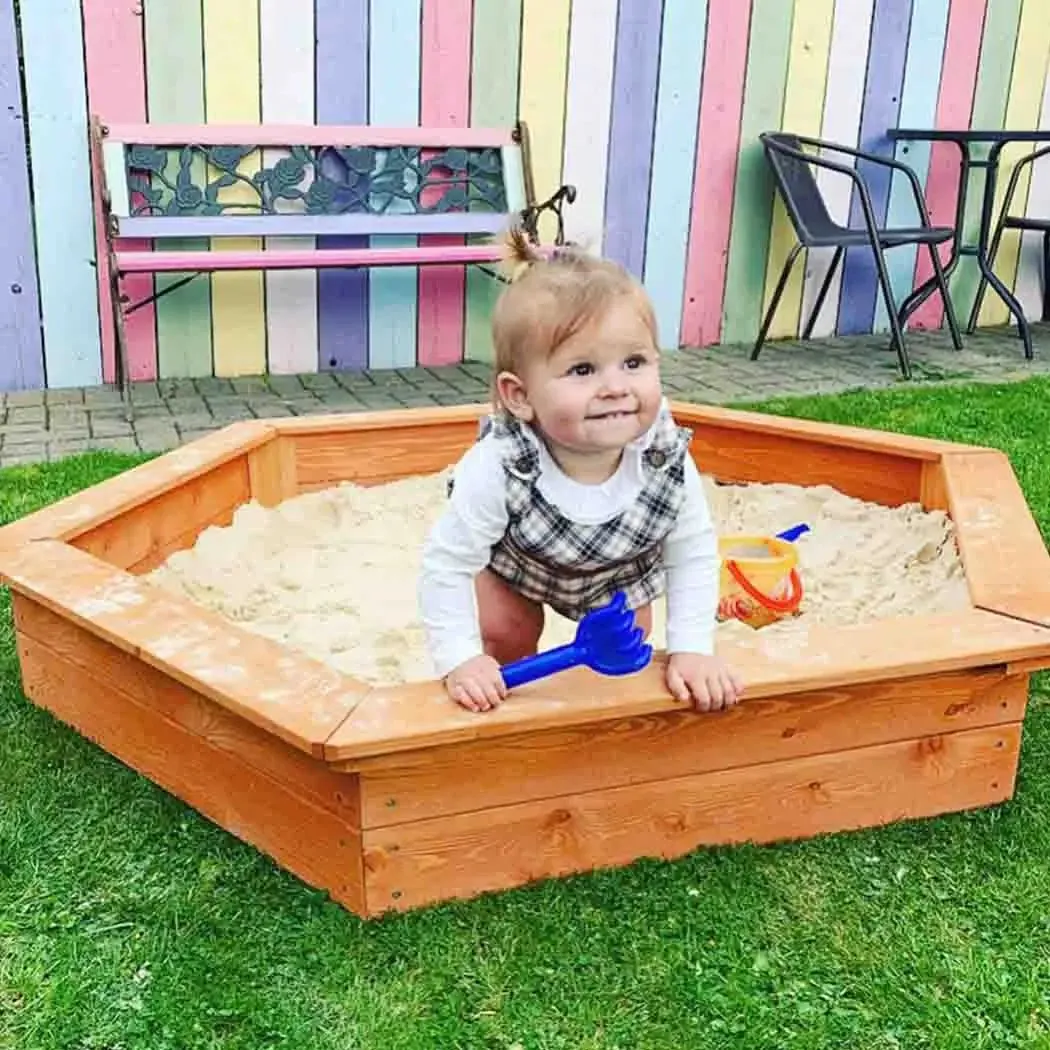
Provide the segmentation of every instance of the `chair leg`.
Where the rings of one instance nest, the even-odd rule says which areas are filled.
[[[110,281],[115,342],[117,352],[115,366],[126,418],[128,422],[134,422],[134,409],[132,398],[125,319],[120,276],[115,259],[110,257]]]
[[[839,246],[836,250],[819,291],[809,318],[806,323],[802,335],[802,339],[807,340],[811,338],[813,329],[828,293],[834,276],[844,254],[844,248]]]
[[[1050,230],[1043,234],[1043,284],[1042,321],[1050,321]]]
[[[963,349],[960,330],[941,261],[937,247],[931,243],[928,247],[931,257],[935,278],[940,291],[945,310],[945,315],[949,328],[955,350],[959,351]]]
[[[911,379],[911,368],[904,340],[903,330],[900,324],[897,309],[894,302],[892,288],[881,244],[873,236],[871,241],[879,283],[883,294],[892,334],[892,344],[897,353],[903,376],[907,379]]]
[[[783,268],[751,354],[752,361],[757,359],[782,296],[792,269],[804,245],[799,242],[791,250]]]

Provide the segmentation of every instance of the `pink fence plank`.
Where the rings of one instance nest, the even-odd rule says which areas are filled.
[[[469,120],[473,0],[424,0],[421,33],[421,124],[434,127],[464,128]],[[437,365],[455,363],[461,359],[464,339],[465,274],[463,270],[420,269],[418,289],[418,364]],[[420,237],[420,246],[463,245],[463,237],[443,236]]]
[[[961,128],[969,126],[977,74],[986,4],[986,0],[951,0],[936,119],[936,128]],[[935,143],[932,148],[929,172],[925,190],[932,222],[937,225],[954,226],[958,195],[959,149],[952,143]],[[934,294],[909,319],[909,328],[930,329],[940,327],[943,316],[943,305],[939,296]],[[916,286],[932,276],[933,269],[927,252],[919,253],[915,275]],[[941,248],[942,258],[947,258],[950,247]]]
[[[88,99],[90,110],[104,120],[142,121],[146,117],[145,66],[142,18],[132,3],[115,4],[106,0],[83,0],[83,13]],[[156,378],[157,358],[155,312],[151,304],[131,314],[126,321],[129,372],[132,379],[147,380]],[[116,353],[108,265],[100,206],[96,195],[96,232],[99,302],[103,356],[103,379],[108,382],[114,381]],[[149,276],[128,277],[121,287],[133,302],[153,293],[153,282]],[[101,175],[93,158],[93,178],[97,187]],[[131,242],[128,247],[147,248],[147,242]]]
[[[750,5],[736,0],[709,0],[707,43],[705,54],[683,309],[681,339],[683,345],[701,346],[717,342],[720,336],[728,250],[736,174],[750,23]]]

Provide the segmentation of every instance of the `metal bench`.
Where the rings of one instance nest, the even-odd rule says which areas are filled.
[[[564,244],[563,206],[575,200],[576,188],[567,184],[537,203],[531,171],[528,130],[523,121],[510,128],[391,128],[360,126],[320,126],[107,124],[96,115],[91,122],[99,211],[104,227],[105,257],[99,260],[111,290],[118,384],[131,415],[125,318],[204,273],[223,271],[493,264],[502,257],[497,235],[512,222],[520,222],[538,246],[540,216],[549,211],[555,223],[554,245]],[[389,235],[424,238],[408,246],[360,245],[275,248],[274,237],[381,237]],[[185,273],[186,277],[132,303],[121,288],[122,278],[137,273]],[[268,238],[266,250],[221,245],[222,238]],[[188,238],[211,238],[210,247],[191,250],[174,245]],[[447,235],[472,239],[464,243],[447,243]],[[427,235],[445,235],[430,242]]]

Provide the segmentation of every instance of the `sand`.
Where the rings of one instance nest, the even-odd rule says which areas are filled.
[[[220,613],[246,629],[290,645],[346,673],[378,685],[433,678],[417,616],[416,579],[424,536],[444,505],[448,471],[372,487],[347,484],[293,498],[270,510],[252,502],[238,509],[230,526],[206,528],[192,548],[175,553],[148,578]],[[950,518],[940,511],[925,512],[917,503],[891,508],[852,499],[828,486],[806,487],[783,484],[719,485],[704,479],[718,533],[773,534],[805,521],[813,530],[798,541],[799,565],[805,592],[800,616],[761,628],[763,639],[790,641],[791,635],[816,622],[855,624],[904,615],[953,611],[971,604]],[[550,612],[541,648],[569,641],[576,626]],[[653,643],[662,648],[665,638],[663,601],[654,608]],[[731,620],[717,627],[719,641],[753,629]]]

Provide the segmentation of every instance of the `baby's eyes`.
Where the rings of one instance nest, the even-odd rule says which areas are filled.
[[[595,370],[592,364],[585,362],[580,362],[570,367],[568,374],[573,376],[584,377],[593,374]],[[630,370],[636,370],[647,363],[646,355],[638,353],[627,357],[624,362],[624,366]]]

